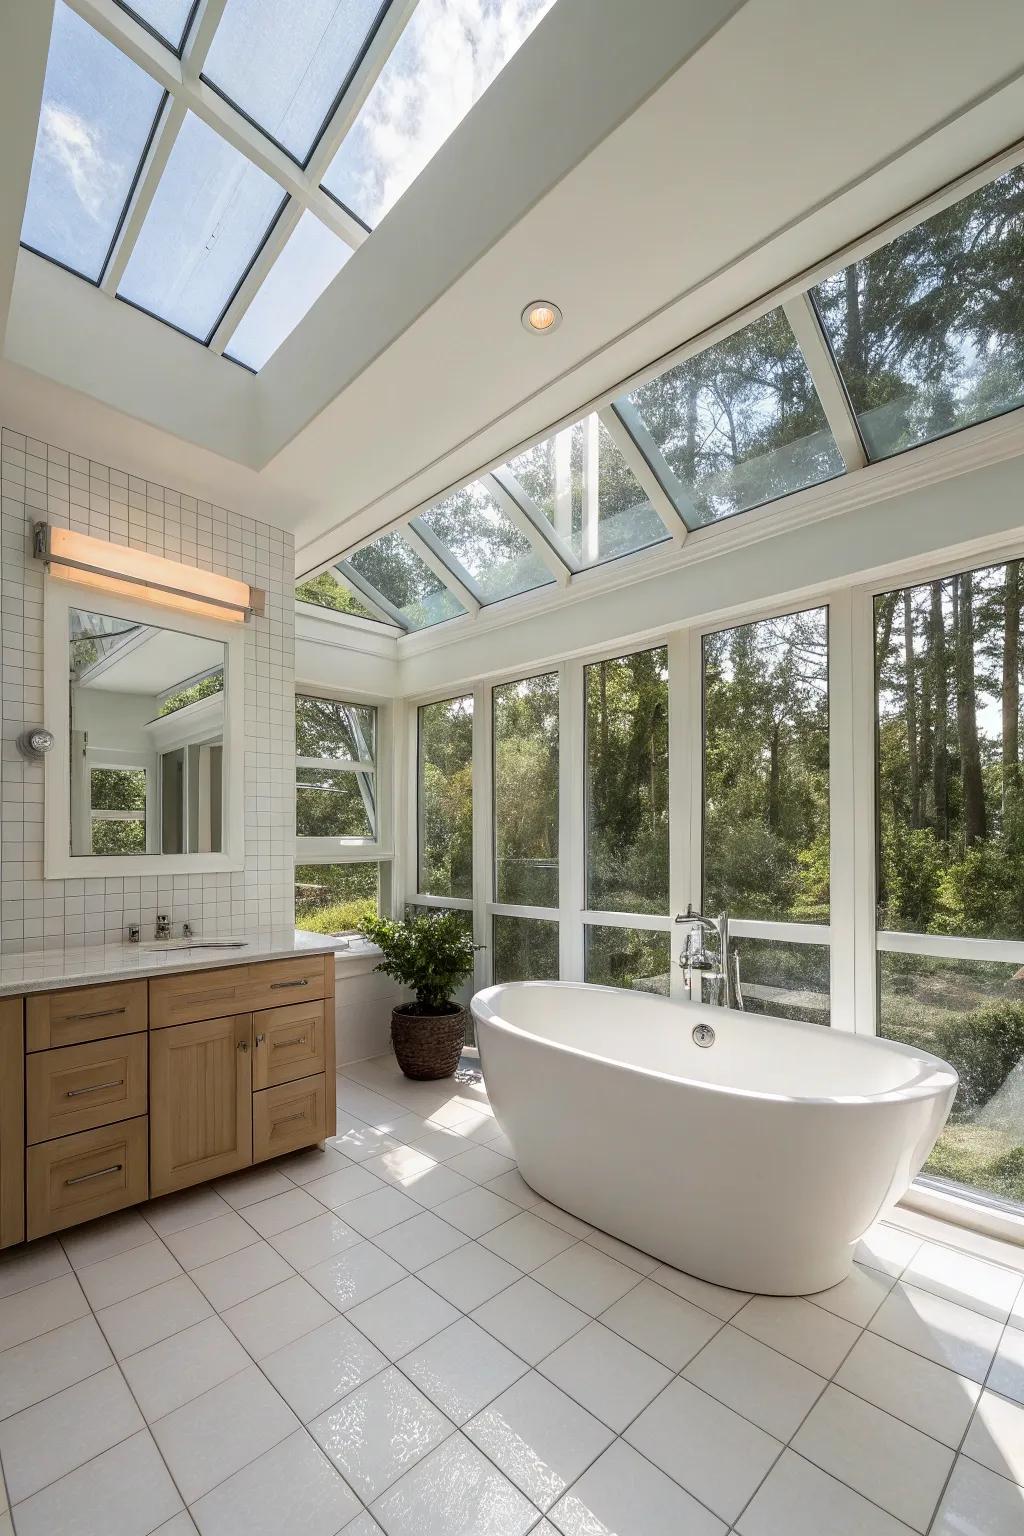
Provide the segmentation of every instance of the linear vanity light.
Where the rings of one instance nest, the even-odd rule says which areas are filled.
[[[265,592],[244,582],[176,562],[156,555],[112,543],[40,521],[34,526],[34,555],[46,563],[50,576],[125,596],[145,596],[162,606],[232,622],[243,622],[265,612]]]

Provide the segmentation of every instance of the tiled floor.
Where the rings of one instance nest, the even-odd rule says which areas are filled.
[[[521,1180],[480,1088],[408,1083],[384,1057],[339,1076],[340,1134],[325,1152],[311,1151],[14,1252],[0,1261],[0,1456],[6,1481],[0,1536],[475,1536],[999,1536],[1024,1533],[1024,1253],[910,1216],[868,1234],[852,1278],[811,1300],[741,1296],[667,1268],[544,1202]]]

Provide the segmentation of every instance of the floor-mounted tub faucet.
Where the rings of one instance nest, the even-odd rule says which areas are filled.
[[[679,963],[686,976],[687,991],[693,1001],[707,1001],[722,1006],[742,1010],[744,1006],[740,977],[739,951],[735,944],[730,945],[729,916],[725,911],[715,919],[708,918],[688,904],[686,913],[677,915],[676,923],[689,925]],[[706,934],[714,934],[718,946],[717,965],[708,953],[704,943]],[[705,978],[711,995],[707,999],[704,995]]]

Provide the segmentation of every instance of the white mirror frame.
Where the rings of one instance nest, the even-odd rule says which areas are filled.
[[[47,578],[44,585],[44,719],[56,742],[45,759],[44,876],[49,879],[207,873],[237,871],[244,868],[244,625],[162,609],[159,604],[105,593],[90,586]],[[76,608],[102,612],[113,617],[173,629],[221,643],[225,646],[225,686],[224,691],[222,851],[215,853],[112,855],[71,855],[70,838],[70,691],[68,685],[69,611]]]

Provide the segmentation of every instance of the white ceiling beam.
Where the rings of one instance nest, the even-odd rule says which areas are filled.
[[[112,296],[116,293],[141,231],[186,114],[185,104],[174,97],[168,97],[153,135],[123,221],[113,243],[100,284],[101,290]]]
[[[186,79],[197,80],[206,62],[218,26],[223,16],[228,0],[200,0],[199,9],[189,29],[182,55],[183,74]]]
[[[644,452],[615,408],[608,406],[597,413],[609,436],[643,490],[674,543],[681,546],[689,532],[686,524]],[[649,451],[653,449],[664,464],[660,454],[647,433]]]
[[[294,197],[286,205],[231,300],[209,343],[209,349],[218,355],[223,353],[235,331],[298,224],[304,210]]]
[[[572,569],[559,553],[557,549],[544,535],[535,522],[500,481],[492,474],[481,476],[481,482],[502,510],[528,540],[537,556],[561,586],[568,586],[572,576]]]
[[[832,433],[848,471],[865,468],[868,459],[855,414],[809,293],[805,292],[784,302],[782,308],[800,348]]]
[[[409,523],[404,525],[401,530],[401,535],[408,543],[415,553],[434,574],[465,609],[468,613],[474,616],[479,613],[482,605],[479,599],[435,552],[417,529]]]

